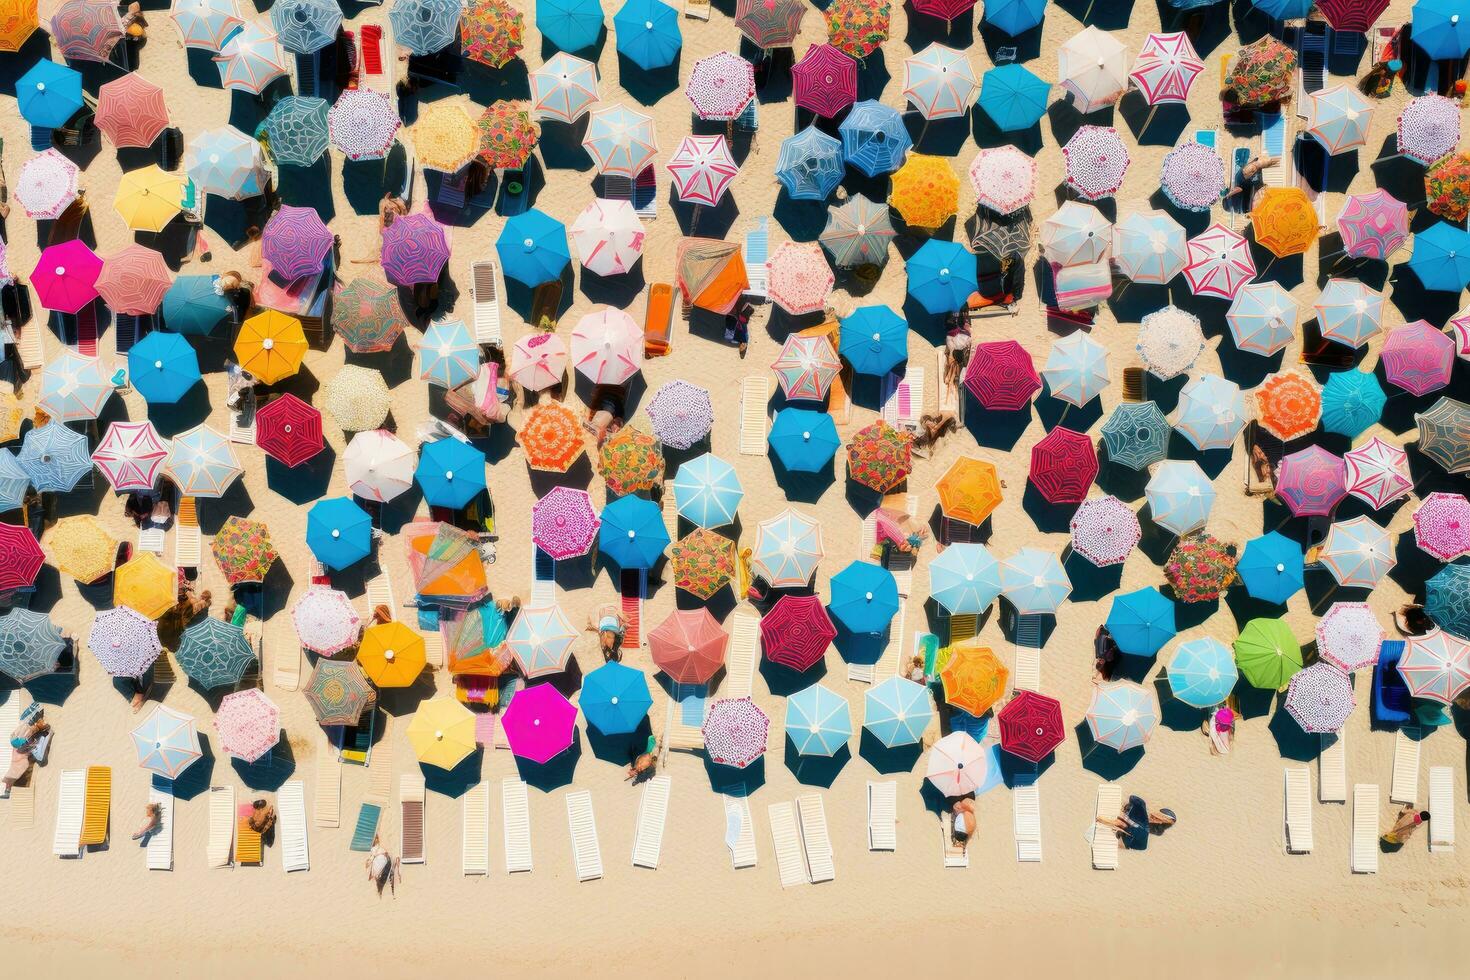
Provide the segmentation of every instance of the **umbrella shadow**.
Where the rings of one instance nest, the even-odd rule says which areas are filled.
[[[527,64],[521,58],[515,58],[500,68],[494,69],[467,58],[461,58],[461,70],[458,81],[463,90],[477,105],[487,105],[502,100],[529,100],[531,96]]]
[[[630,765],[644,750],[652,730],[650,719],[645,715],[633,732],[616,734],[605,734],[589,723],[584,729],[590,751],[595,759],[621,766]]]
[[[887,645],[888,639],[893,627],[892,623],[881,633],[853,633],[840,623],[835,623],[837,633],[833,644],[842,660],[847,664],[870,665],[878,663]]]
[[[1144,757],[1145,750],[1142,745],[1120,753],[1096,741],[1087,722],[1083,720],[1074,727],[1081,763],[1084,768],[1106,780],[1113,781],[1120,779],[1133,770]]]
[[[296,765],[293,748],[287,739],[281,738],[264,758],[251,764],[231,756],[230,765],[236,775],[248,789],[275,792],[296,772]]]
[[[520,778],[529,785],[548,793],[573,783],[577,766],[582,754],[582,732],[574,727],[572,745],[544,764],[516,756],[515,763]]]
[[[1003,64],[1008,61],[1021,62],[1030,61],[1040,56],[1045,24],[1044,18],[1038,25],[1019,34],[1012,35],[982,20],[978,29],[981,40],[990,59],[997,64]],[[1003,49],[1012,49],[1015,53],[1008,58],[1002,56],[1010,53]]]
[[[335,451],[328,443],[316,456],[294,467],[289,467],[269,455],[265,456],[267,487],[294,504],[306,505],[326,496],[337,459]]]
[[[1179,103],[1166,103],[1151,107],[1138,89],[1132,87],[1119,103],[1118,112],[1139,145],[1172,146],[1177,144],[1190,121],[1190,114],[1187,106]]]
[[[541,161],[548,170],[553,169],[586,172],[593,168],[593,160],[581,143],[589,125],[590,116],[585,114],[572,125],[555,119],[541,121],[541,135],[537,144]]]
[[[740,212],[733,193],[729,192],[722,195],[715,207],[684,202],[679,197],[676,188],[671,181],[668,192],[670,209],[675,216],[681,230],[685,235],[721,239],[727,236]]]
[[[887,747],[865,727],[860,734],[859,755],[872,766],[877,773],[884,775],[912,772],[922,754],[924,747],[921,742],[903,746]]]
[[[1034,399],[1032,403],[1040,420],[1047,431],[1064,424],[1067,428],[1080,432],[1087,432],[1101,418],[1102,410],[1101,399],[1094,398],[1079,408],[1054,396],[1048,380],[1043,379],[1042,397]]]
[[[701,753],[704,757],[704,767],[713,792],[728,796],[748,797],[765,785],[766,779],[765,755],[761,756],[742,769],[713,762],[706,753]]]
[[[826,201],[793,200],[783,186],[779,193],[772,215],[791,240],[797,242],[816,242],[826,225],[827,207]]]
[[[171,793],[175,798],[187,801],[196,798],[210,789],[216,761],[210,738],[201,732],[198,739],[202,755],[180,774],[179,778],[170,781],[156,774],[151,777],[154,788]]]
[[[1043,532],[1054,533],[1066,533],[1070,531],[1070,522],[1076,510],[1077,504],[1056,504],[1048,501],[1028,478],[1022,501],[1023,509],[1031,518],[1036,527]]]
[[[1322,752],[1322,740],[1319,735],[1308,733],[1304,731],[1294,717],[1281,706],[1285,702],[1283,697],[1271,718],[1268,727],[1276,742],[1278,750],[1282,757],[1296,761],[1308,762],[1317,758]]]
[[[452,769],[447,770],[434,766],[421,763],[419,767],[424,778],[425,790],[432,792],[439,793],[453,799],[460,798],[481,781],[485,749],[479,745]]]
[[[619,82],[625,92],[642,106],[653,106],[678,88],[683,49],[675,55],[671,64],[662,68],[651,70],[642,69],[624,55],[618,54]]]
[[[968,393],[969,388],[963,388],[958,397],[968,398],[965,414],[964,424],[979,446],[1008,452],[1014,450],[1033,419],[1033,407],[1031,403],[1016,411],[997,411],[984,408]]]
[[[845,767],[851,760],[851,751],[848,744],[843,744],[834,755],[830,757],[801,755],[789,738],[785,738],[784,761],[798,783],[802,785],[830,788]]]
[[[1096,601],[1120,589],[1123,563],[1099,567],[1071,548],[1063,563],[1064,569],[1072,584],[1071,603]]]
[[[815,505],[832,485],[836,482],[835,458],[822,468],[814,472],[789,470],[778,453],[772,453],[770,457],[771,467],[776,483],[787,500],[791,502]]]
[[[1085,26],[1095,26],[1102,30],[1121,30],[1128,26],[1134,6],[1134,0],[1114,0],[1110,2],[1103,0],[1054,0],[1056,6],[1070,14]]]
[[[787,697],[805,688],[822,681],[828,672],[825,657],[805,671],[798,671],[785,665],[774,663],[762,654],[758,669],[772,695],[778,697]]]

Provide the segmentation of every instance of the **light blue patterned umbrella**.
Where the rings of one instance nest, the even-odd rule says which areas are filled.
[[[1202,527],[1208,519],[1216,494],[1204,471],[1193,461],[1169,460],[1162,463],[1146,485],[1145,493],[1154,523],[1179,536]]]
[[[1086,721],[1095,742],[1121,753],[1143,745],[1147,740],[1158,723],[1158,709],[1155,701],[1141,685],[1126,681],[1116,681],[1094,687],[1092,701],[1086,714]]]
[[[278,164],[306,167],[313,165],[326,151],[330,143],[328,118],[330,107],[326,100],[312,97],[286,96],[277,101],[264,122],[264,130],[269,141],[272,154]]]
[[[140,766],[170,780],[176,779],[202,755],[195,719],[159,703],[140,726],[130,731]]]
[[[1330,154],[1336,154],[1365,145],[1372,118],[1373,103],[1359,91],[1356,84],[1340,83],[1307,95],[1307,133],[1317,140]]]
[[[1119,271],[1134,282],[1161,285],[1166,284],[1181,272],[1188,263],[1186,230],[1164,211],[1151,210],[1131,213],[1119,220],[1114,226],[1112,258]]]
[[[163,318],[169,330],[180,334],[209,335],[230,312],[231,304],[217,287],[218,277],[212,274],[178,276],[165,294],[161,306]]]
[[[334,43],[342,21],[342,12],[335,0],[276,0],[270,11],[271,22],[283,47],[294,53],[311,54]]]
[[[1323,542],[1320,558],[1341,586],[1373,589],[1378,583],[1397,563],[1391,538],[1385,530],[1366,516],[1359,516],[1349,520],[1334,522]]]
[[[892,677],[875,686],[865,694],[865,716],[863,726],[886,747],[892,748],[919,743],[934,714],[926,687],[902,677]]]
[[[1236,295],[1226,316],[1236,347],[1240,350],[1267,356],[1277,353],[1289,344],[1296,334],[1299,309],[1294,299],[1278,282],[1270,280],[1246,284]]]
[[[434,54],[455,42],[462,10],[460,0],[395,0],[388,14],[395,41],[416,55],[423,56]]]
[[[930,593],[937,603],[954,615],[978,614],[984,612],[1002,591],[1001,566],[984,545],[973,543],[960,543],[951,545],[929,563]]]
[[[680,516],[703,528],[716,528],[728,525],[734,521],[737,509],[743,497],[743,490],[735,468],[724,460],[708,452],[680,465],[673,482],[675,504]]]
[[[0,510],[8,510],[22,507],[26,490],[31,480],[25,469],[21,467],[14,453],[8,449],[0,449]]]
[[[527,678],[558,672],[566,667],[573,645],[580,635],[558,605],[522,610],[517,616],[508,635],[507,644]]]
[[[1174,428],[1199,450],[1229,449],[1248,419],[1245,396],[1238,385],[1217,375],[1205,374],[1189,382],[1180,392],[1180,412]]]
[[[824,553],[821,524],[789,508],[774,517],[758,524],[751,562],[754,573],[762,577],[774,588],[798,588],[807,585]]]
[[[594,161],[599,172],[635,178],[652,162],[657,153],[656,136],[652,117],[621,104],[592,111],[582,144]]]
[[[24,684],[55,671],[66,644],[60,630],[47,615],[24,608],[16,607],[0,618],[0,671],[19,684]]]
[[[420,378],[440,387],[451,389],[474,379],[478,373],[480,361],[479,347],[461,320],[434,322],[424,333],[418,347]]]
[[[1374,374],[1355,369],[1332,372],[1322,388],[1321,424],[1324,430],[1354,438],[1380,420],[1388,397]]]
[[[814,684],[791,695],[787,701],[785,725],[787,734],[799,755],[831,757],[847,744],[853,732],[850,705],[846,699],[823,685]]]
[[[1154,401],[1120,403],[1111,413],[1101,429],[1109,460],[1139,471],[1166,457],[1170,430],[1167,418]]]
[[[1019,614],[1054,614],[1070,594],[1072,587],[1069,577],[1055,554],[1036,548],[1023,548],[1010,558],[1001,563],[1000,576],[1004,596],[1015,608]]]
[[[1358,280],[1335,278],[1330,280],[1322,290],[1314,306],[1318,318],[1320,335],[1325,338],[1357,349],[1380,332],[1384,305],[1383,296]]]
[[[85,436],[66,427],[63,423],[53,420],[45,425],[31,430],[26,435],[17,458],[19,464],[29,477],[31,483],[38,492],[65,492],[71,490],[92,465]]]
[[[782,141],[776,165],[776,176],[792,200],[824,200],[840,183],[843,173],[842,143],[812,126],[808,127]]]
[[[248,666],[256,660],[255,652],[241,627],[213,617],[207,617],[189,626],[184,632],[176,656],[179,666],[194,683],[207,690],[238,684]]]
[[[1088,334],[1078,331],[1054,342],[1042,372],[1051,396],[1074,406],[1081,407],[1098,397],[1109,382],[1107,363],[1107,349]]]
[[[114,389],[97,358],[84,356],[67,347],[58,358],[46,365],[43,371],[39,404],[53,419],[64,422],[96,419]]]
[[[891,172],[899,167],[912,143],[899,111],[874,100],[865,100],[855,104],[839,127],[843,158],[851,165],[869,177]]]
[[[1167,675],[1171,691],[1177,699],[1190,706],[1202,709],[1212,708],[1224,702],[1236,684],[1238,674],[1232,650],[1216,639],[1204,637],[1181,644],[1169,665]]]
[[[217,52],[222,48],[225,42],[244,22],[236,0],[175,0],[170,15],[175,22],[185,47]]]
[[[222,435],[205,425],[200,425],[174,437],[165,471],[185,495],[205,497],[220,497],[240,475],[242,471],[230,442]]]
[[[198,132],[186,145],[185,166],[189,177],[200,194],[211,194],[232,200],[242,200],[261,195],[264,191],[266,180],[260,142],[231,126],[222,126]]]

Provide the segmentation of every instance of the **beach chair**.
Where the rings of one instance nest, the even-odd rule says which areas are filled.
[[[1313,847],[1312,815],[1310,796],[1310,771],[1303,767],[1287,767],[1284,771],[1284,797],[1286,853],[1291,854],[1301,854],[1310,853]]]
[[[670,788],[670,778],[660,773],[645,781],[640,796],[636,819],[632,858],[633,866],[656,870],[660,859]]]
[[[1279,187],[1287,185],[1287,168],[1291,165],[1286,156],[1289,144],[1287,121],[1281,113],[1262,113],[1261,118],[1261,138],[1262,154],[1269,158],[1276,158],[1278,162],[1274,165],[1265,169],[1262,175],[1265,186]],[[1248,207],[1250,202],[1245,202]]]
[[[978,633],[978,617],[974,614],[958,614],[950,616],[949,643],[952,646],[974,638]]]
[[[599,879],[603,876],[603,867],[597,835],[594,811],[589,791],[577,790],[568,793],[566,797],[566,807],[570,837],[572,842],[574,870],[578,881],[582,882]]]
[[[466,167],[454,173],[441,175],[434,199],[436,205],[445,210],[459,212],[465,210],[466,192],[470,169]]]
[[[16,344],[16,349],[23,369],[28,372],[34,372],[44,368],[44,347],[41,336],[41,330],[33,325],[20,329]]]
[[[500,305],[501,288],[499,267],[493,259],[472,262],[470,269],[471,291],[473,306],[474,328],[477,343],[499,347],[503,345]]]
[[[1116,870],[1118,866],[1119,840],[1112,828],[1093,822],[1091,839],[1092,867],[1097,870]],[[1121,810],[1121,789],[1115,784],[1101,784],[1097,790],[1094,818],[1113,819]]]
[[[400,846],[401,862],[405,864],[424,864],[426,860],[425,781],[421,775],[400,775],[399,792],[400,818]]]
[[[381,816],[382,808],[379,804],[366,802],[361,805],[350,842],[349,849],[356,852],[369,852],[376,834]]]
[[[769,257],[769,244],[768,217],[761,217],[746,235],[744,241],[744,252],[749,283],[745,295],[762,302],[768,299],[769,271],[767,265]]]
[[[369,771],[369,783],[366,795],[368,799],[385,804],[389,803],[392,791],[393,763],[394,759],[393,742],[389,735],[392,717],[384,711],[375,711],[375,725],[379,730],[368,767]]]
[[[621,647],[625,650],[637,649],[641,644],[641,625],[645,598],[647,590],[647,569],[624,569],[620,576],[620,609],[628,627],[624,630]]]
[[[702,752],[704,748],[702,726],[702,716],[707,704],[707,699],[697,696],[680,697],[682,687],[676,684],[674,694],[668,700],[663,735],[660,744],[660,750],[664,760],[670,751]],[[694,715],[700,716],[700,724],[691,723]]]
[[[1405,724],[1411,720],[1411,696],[1397,669],[1397,664],[1405,645],[1403,640],[1384,640],[1380,646],[1378,660],[1373,670],[1371,709],[1373,724],[1386,727]]]
[[[1392,775],[1389,798],[1391,802],[1413,806],[1417,804],[1420,763],[1420,734],[1417,727],[1403,727],[1396,732]]]
[[[557,280],[538,285],[533,290],[529,323],[538,330],[543,321],[549,321],[553,328],[560,317],[560,302],[563,291],[562,283]]]
[[[314,802],[315,822],[318,827],[327,828],[339,827],[340,817],[341,783],[341,763],[327,746],[321,746],[316,772],[316,789]]]
[[[110,821],[111,789],[111,771],[109,767],[91,766],[86,771],[83,819],[80,835],[81,847],[103,846],[107,843]]]
[[[726,829],[725,842],[731,853],[732,869],[737,870],[753,867],[757,864],[757,855],[752,814],[750,810],[748,797],[742,794],[737,796],[725,795],[723,799],[726,819]]]
[[[51,127],[33,126],[29,127],[30,143],[31,148],[38,153],[43,152],[53,146],[55,130]]]
[[[140,527],[137,536],[137,547],[140,552],[148,551],[162,558],[165,550],[165,530],[158,527]]]
[[[745,612],[737,612],[733,617],[725,682],[729,693],[722,696],[734,698],[748,697],[752,695],[753,677],[758,656],[759,618]]]
[[[801,832],[803,850],[806,863],[808,881],[813,884],[834,881],[833,850],[830,840],[822,797],[813,793],[798,797],[796,802]]]
[[[233,787],[211,787],[209,794],[209,834],[207,844],[207,866],[213,869],[234,867],[231,860],[235,834],[235,796]]]
[[[808,882],[794,808],[792,802],[782,802],[768,805],[768,815],[770,820],[772,839],[776,855],[780,885],[785,888]]]
[[[710,20],[711,0],[684,0],[684,16],[705,21]]]
[[[506,777],[502,783],[503,842],[507,873],[529,872],[533,870],[531,833],[526,783],[515,777]]]
[[[943,815],[939,824],[943,865],[944,869],[967,869],[970,865],[968,851],[965,845],[955,841],[953,833],[953,814],[946,811]]]
[[[632,202],[636,213],[641,219],[652,220],[658,218],[658,193],[656,171],[654,165],[649,165],[639,172],[633,183],[632,194]]]
[[[673,320],[673,287],[666,283],[652,283],[649,289],[644,321],[644,358],[666,356],[670,351]]]
[[[353,726],[341,726],[338,731],[338,758],[341,763],[362,766],[369,766],[371,762],[377,717],[379,713],[376,702],[371,702],[364,712],[365,720],[360,718],[359,723]]]
[[[912,590],[912,571],[916,561],[916,552],[903,552],[895,549],[889,552],[885,566],[894,576],[900,597],[907,598]],[[918,498],[916,494],[910,493],[902,496],[902,509],[912,518],[917,518]]]
[[[304,797],[304,786],[301,780],[293,779],[285,782],[277,793],[278,826],[282,847],[282,865],[286,873],[309,870],[309,850],[306,811]]]
[[[1453,768],[1446,766],[1434,766],[1429,768],[1429,808],[1431,816],[1429,824],[1429,850],[1433,853],[1448,853],[1454,850],[1455,834],[1454,781]]]
[[[250,827],[249,822],[254,806],[249,802],[241,802],[236,805],[236,819],[234,857],[235,866],[253,865],[258,866],[263,865],[263,846],[262,835]]]
[[[1040,651],[1034,647],[1018,645],[1016,649],[1016,660],[1012,686],[1017,690],[1040,692]]]
[[[173,838],[174,798],[172,792],[150,786],[148,802],[159,807],[159,827],[146,841],[146,865],[148,870],[172,871],[173,867]]]
[[[1297,114],[1305,118],[1307,114],[1307,95],[1317,92],[1325,87],[1326,61],[1328,41],[1326,23],[1321,21],[1309,21],[1299,35],[1298,85]]]
[[[867,830],[869,851],[896,851],[896,782],[892,780],[883,781],[867,780]]]
[[[530,608],[540,608],[555,604],[555,560],[549,555],[533,544],[533,579],[529,602]]]
[[[743,378],[741,384],[739,453],[745,455],[768,456],[766,408],[770,395],[770,380],[766,375]]]
[[[360,57],[360,74],[370,79],[384,74],[381,45],[382,39],[382,26],[375,24],[366,24],[361,26],[359,33]]]
[[[255,401],[253,393],[247,392],[241,396],[239,408],[230,412],[230,418],[228,435],[229,441],[236,444],[253,446],[256,442]]]
[[[84,305],[76,314],[76,341],[75,345],[78,353],[85,357],[97,358],[97,339],[98,331],[96,302],[92,302]],[[126,314],[117,314],[119,321]]]
[[[54,855],[67,858],[79,858],[82,853],[81,837],[83,828],[88,775],[88,771],[83,769],[62,771],[58,786],[57,811],[52,849]]]
[[[1355,784],[1353,790],[1353,813],[1350,855],[1350,868],[1354,874],[1373,874],[1378,872],[1379,836],[1379,788],[1377,784]]]
[[[482,780],[464,794],[462,805],[462,875],[489,875],[489,782]]]
[[[276,642],[270,644],[272,652],[272,684],[284,691],[295,691],[299,688],[300,676],[301,648],[296,640]],[[262,624],[262,637],[279,629],[278,621],[285,617],[279,617],[274,620],[268,620]]]
[[[873,676],[875,681],[900,674],[906,623],[906,604],[901,602],[896,617],[889,624],[884,651],[878,663],[874,665]]]
[[[1318,759],[1319,764],[1318,781],[1319,792],[1318,796],[1319,802],[1347,802],[1347,793],[1345,767],[1345,730],[1334,735],[1319,735],[1321,747]]]
[[[1041,863],[1042,857],[1039,795],[1038,787],[1034,784],[1016,786],[1013,792],[1013,829],[1017,850],[1017,861],[1023,863]]]
[[[917,431],[919,418],[923,413],[926,397],[926,369],[919,365],[911,365],[903,382],[896,393],[898,401],[898,425],[913,431]]]

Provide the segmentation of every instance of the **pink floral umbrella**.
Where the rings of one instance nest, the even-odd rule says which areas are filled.
[[[1427,495],[1413,515],[1416,541],[1420,549],[1438,559],[1448,562],[1470,554],[1470,500],[1462,494],[1437,491]]]
[[[536,333],[520,338],[512,349],[509,367],[510,376],[527,391],[540,391],[559,383],[566,370],[568,355],[565,343],[558,335],[549,333]]]
[[[330,656],[355,645],[360,638],[362,622],[346,593],[327,587],[313,586],[292,606],[291,617],[301,645],[323,656]]]
[[[622,385],[642,368],[643,330],[625,311],[610,307],[582,317],[574,328],[571,339],[571,358],[577,370],[595,384]]]
[[[1185,32],[1148,34],[1129,75],[1138,86],[1148,104],[1154,106],[1164,103],[1185,103],[1194,80],[1203,72],[1205,67]]]
[[[49,148],[29,160],[21,169],[13,187],[16,198],[30,218],[37,219],[55,219],[76,199],[78,192],[78,167],[54,148]]]
[[[1336,602],[1319,621],[1316,628],[1318,652],[1322,658],[1347,672],[1373,666],[1377,662],[1380,645],[1386,634],[1366,602]]]
[[[1311,446],[1282,458],[1280,462],[1277,493],[1295,516],[1326,516],[1347,496],[1345,466],[1342,458],[1318,446]]]
[[[1408,240],[1408,206],[1380,188],[1367,193],[1350,195],[1336,219],[1345,252],[1349,257],[1385,260]]]
[[[813,242],[800,243],[788,241],[779,245],[768,261],[768,291],[772,300],[788,313],[796,316],[823,310],[835,280],[831,269],[819,245]]]
[[[1082,125],[1062,148],[1066,162],[1067,184],[1088,200],[1096,200],[1113,195],[1120,188],[1131,158],[1117,131],[1112,127]]]
[[[91,459],[117,492],[153,489],[168,456],[169,448],[150,421],[136,422],[112,422]]]
[[[1348,452],[1344,456],[1347,489],[1350,494],[1380,509],[1395,500],[1408,494],[1414,485],[1408,470],[1407,455],[1405,451],[1375,436],[1363,445]]]
[[[743,769],[761,757],[766,751],[770,720],[754,703],[750,697],[720,699],[710,706],[703,727],[706,754],[711,761],[719,764]]]
[[[819,401],[825,398],[830,385],[842,368],[830,341],[823,337],[792,334],[785,341],[778,357],[771,366],[776,373],[785,397],[789,400],[808,400]]]
[[[1256,276],[1256,270],[1247,239],[1216,222],[1187,243],[1189,261],[1184,271],[1192,292],[1197,295],[1213,296],[1228,300],[1232,299],[1242,286]]]
[[[981,150],[969,170],[970,179],[977,196],[977,203],[1003,215],[1008,215],[1020,210],[1032,201],[1035,191],[1036,165],[1034,159],[1011,145]]]
[[[1084,501],[1073,516],[1070,527],[1072,547],[1095,565],[1101,567],[1123,563],[1141,538],[1141,527],[1137,515],[1117,497],[1109,495]]]
[[[808,109],[822,117],[831,118],[855,102],[857,88],[857,65],[853,58],[829,44],[813,44],[800,61],[791,68],[794,87],[794,102],[799,107]]]
[[[1381,356],[1387,380],[1414,395],[1421,396],[1446,387],[1449,383],[1456,354],[1454,341],[1446,334],[1422,319],[1390,331],[1384,343]]]
[[[281,730],[278,706],[258,688],[227,694],[221,701],[215,715],[214,725],[219,737],[219,747],[223,754],[246,763],[253,763],[270,753],[279,740]]]
[[[1461,134],[1460,104],[1441,95],[1431,93],[1411,99],[1398,118],[1397,127],[1397,147],[1399,153],[1426,166],[1455,150]]]
[[[597,537],[600,523],[587,492],[564,486],[556,486],[534,504],[532,510],[532,537],[536,546],[556,560],[568,559],[586,554]]]
[[[722,51],[695,63],[684,92],[701,119],[715,121],[732,121],[740,116],[755,94],[754,65],[732,53]]]
[[[722,135],[691,136],[683,138],[666,165],[672,176],[680,201],[713,207],[717,205],[739,173],[739,168],[731,153],[728,140]]]

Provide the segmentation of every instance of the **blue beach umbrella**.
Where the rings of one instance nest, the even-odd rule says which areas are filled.
[[[91,469],[92,464],[85,435],[68,428],[61,422],[54,420],[41,427],[31,429],[25,436],[17,460],[22,469],[26,472],[33,487],[39,492],[66,492],[72,490],[83,475]]]
[[[1239,676],[1232,650],[1216,639],[1206,637],[1189,641],[1180,645],[1168,667],[1167,676],[1171,691],[1177,699],[1193,707],[1207,710],[1223,703],[1233,690]]]
[[[461,0],[395,0],[389,11],[389,19],[395,41],[416,55],[423,56],[434,54],[455,42],[462,12]]]
[[[621,569],[647,569],[653,567],[670,543],[670,537],[664,524],[662,512],[659,506],[646,498],[629,495],[617,499],[603,508],[599,533],[599,550]]]
[[[464,508],[486,488],[486,457],[482,452],[470,444],[454,438],[444,438],[423,445],[415,476],[429,505],[456,509]]]
[[[1460,59],[1470,50],[1470,12],[1462,0],[1418,0],[1413,9],[1411,32],[1413,41],[1431,58],[1437,60]]]
[[[678,12],[662,0],[627,0],[613,19],[617,51],[646,72],[667,67],[677,58],[683,44]]]
[[[901,164],[912,142],[899,111],[874,100],[865,100],[855,104],[839,127],[843,159],[868,177],[873,177],[896,170]]]
[[[959,543],[951,545],[929,563],[930,592],[935,601],[952,615],[978,614],[984,612],[1002,591],[1001,566],[984,545],[973,543]]]
[[[420,379],[450,390],[475,379],[480,367],[480,348],[462,320],[434,322],[424,333],[418,345],[419,369]]]
[[[1458,637],[1470,636],[1470,566],[1450,563],[1426,581],[1425,612],[1444,630]]]
[[[179,334],[153,331],[137,343],[128,353],[128,370],[133,387],[150,404],[175,404],[202,379],[196,353],[185,337]]]
[[[595,43],[602,28],[602,9],[597,0],[536,0],[536,26],[545,38],[561,50],[571,52],[589,47]]]
[[[936,314],[955,312],[964,306],[970,294],[979,288],[975,256],[957,243],[931,238],[913,254],[906,264],[909,294],[929,313]]]
[[[263,125],[272,155],[278,164],[305,167],[311,167],[326,152],[330,144],[328,117],[330,106],[325,99],[302,96],[285,96],[274,104]]]
[[[924,686],[901,677],[891,677],[866,692],[864,701],[865,713],[863,726],[886,747],[891,748],[919,743],[934,714],[927,690]]]
[[[781,144],[776,165],[776,176],[792,200],[824,200],[839,184],[843,175],[842,143],[811,125],[786,139]]]
[[[1423,286],[1428,290],[1458,293],[1470,283],[1470,232],[1442,221],[1414,236],[1411,256],[1408,262],[1409,269],[1419,278]],[[1470,11],[1465,17],[1470,20]]]
[[[871,305],[858,308],[850,315],[840,319],[839,353],[848,360],[856,372],[880,377],[887,374],[908,357],[906,321],[890,308],[883,305]]]
[[[673,482],[675,504],[679,515],[701,528],[715,528],[727,525],[734,521],[737,509],[743,497],[743,490],[735,469],[728,461],[707,453],[680,465]]]
[[[241,627],[213,617],[206,617],[185,629],[176,656],[179,666],[192,681],[207,690],[239,683],[246,669],[256,658],[255,652]]]
[[[985,0],[983,18],[984,22],[1009,35],[1016,36],[1032,29],[1041,23],[1047,4],[1047,0]]]
[[[1098,397],[1109,382],[1106,347],[1085,333],[1079,331],[1058,340],[1053,344],[1042,372],[1051,397],[1080,408]]]
[[[785,724],[786,733],[798,753],[804,756],[832,757],[848,743],[853,731],[850,705],[846,699],[823,685],[814,684],[792,694],[787,700]]]
[[[188,275],[178,277],[167,290],[162,301],[161,309],[164,322],[171,331],[181,334],[206,335],[212,333],[216,326],[230,314],[231,304],[216,286],[218,277],[213,275]]]
[[[1252,6],[1273,19],[1280,20],[1302,19],[1307,17],[1313,6],[1314,0],[1252,0]]]
[[[1176,634],[1174,603],[1153,587],[1146,587],[1114,597],[1106,622],[1107,627],[1121,652],[1137,656],[1152,656]]]
[[[30,478],[25,469],[21,467],[14,453],[4,448],[0,453],[0,510],[8,510],[22,507],[26,490],[30,483]]]
[[[1153,522],[1179,536],[1202,527],[1206,523],[1216,496],[1215,490],[1198,464],[1192,461],[1170,460],[1161,464],[1144,488]]]
[[[1019,614],[1027,615],[1055,614],[1062,602],[1066,600],[1072,589],[1069,577],[1055,554],[1038,548],[1022,548],[1015,555],[1001,563],[1000,576],[1003,593]]]
[[[1051,85],[1021,65],[1012,63],[988,70],[982,79],[978,105],[991,119],[999,131],[1008,132],[1025,130],[1035,125],[1046,112]]]
[[[1304,558],[1301,546],[1275,530],[1248,541],[1237,563],[1237,571],[1250,597],[1282,605],[1304,585]]]
[[[1321,423],[1324,430],[1354,438],[1380,420],[1387,400],[1387,396],[1376,376],[1360,370],[1349,369],[1331,373],[1322,388],[1321,401]]]
[[[505,275],[529,287],[559,279],[570,260],[565,226],[542,211],[533,208],[508,220],[497,240],[496,247]]]
[[[879,565],[866,561],[855,561],[831,578],[830,584],[831,598],[828,608],[830,615],[852,633],[879,633],[886,629],[898,610],[900,601],[896,581],[891,572]]]
[[[83,106],[82,76],[73,69],[49,60],[40,60],[15,82],[15,94],[21,115],[30,125],[53,130],[61,127]]]
[[[1154,401],[1120,403],[1110,414],[1101,429],[1109,460],[1139,471],[1166,458],[1170,431],[1166,416]]]
[[[645,674],[641,671],[613,660],[585,675],[579,699],[579,706],[589,725],[606,735],[631,734],[639,728],[652,705],[652,699]]]
[[[316,559],[331,570],[342,570],[367,557],[371,550],[372,536],[371,517],[347,496],[322,499],[313,505],[307,515],[306,542]]]
[[[841,443],[832,416],[827,413],[794,408],[784,408],[776,415],[768,439],[770,447],[787,471],[815,473],[828,467]]]

